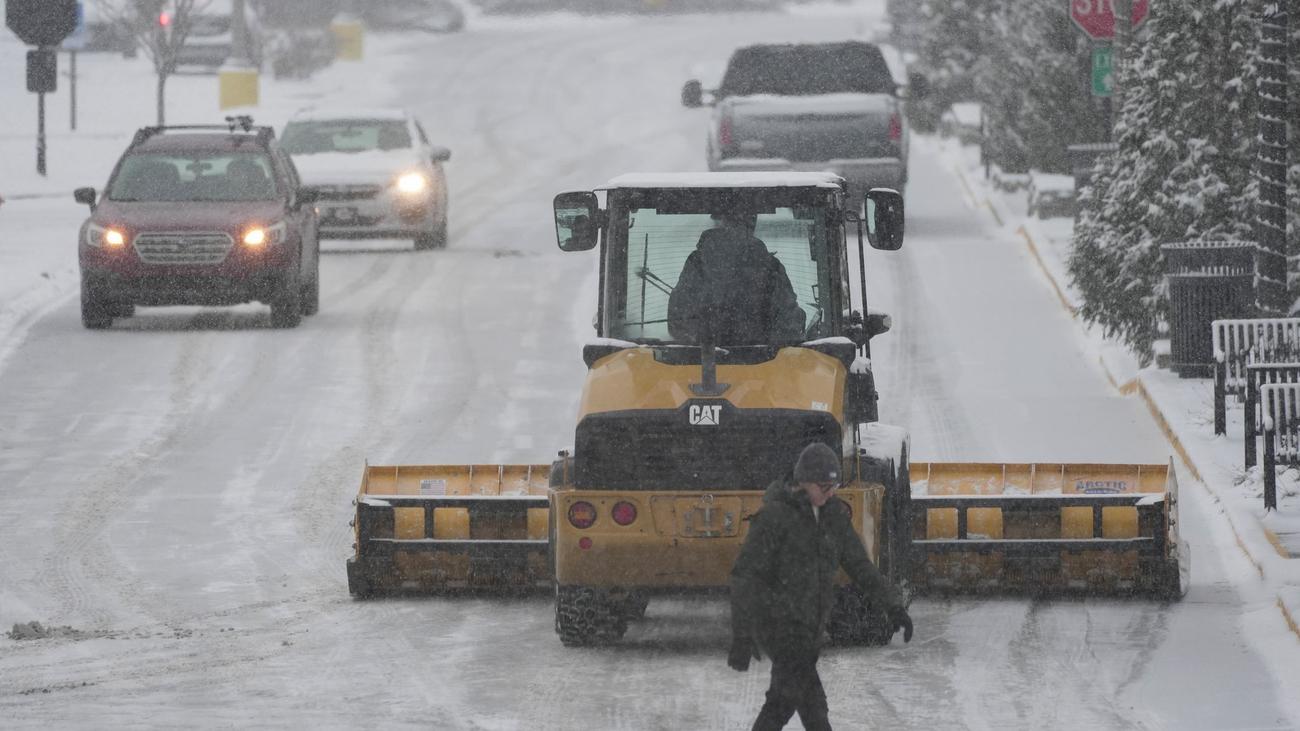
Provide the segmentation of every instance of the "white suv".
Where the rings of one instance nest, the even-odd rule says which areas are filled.
[[[321,238],[412,238],[416,249],[441,248],[447,244],[448,190],[442,163],[450,159],[450,149],[431,144],[421,124],[403,110],[333,110],[305,109],[296,114],[284,128],[280,144],[291,155],[305,186],[318,190]]]

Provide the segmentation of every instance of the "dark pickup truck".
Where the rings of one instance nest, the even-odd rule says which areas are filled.
[[[879,47],[864,41],[812,44],[764,44],[740,48],[733,53],[719,88],[706,94],[698,80],[688,81],[682,92],[682,103],[690,108],[709,102],[714,107],[707,145],[710,171],[783,170],[832,172],[845,178],[857,193],[876,186],[903,190],[907,181],[908,132],[901,101],[903,87],[896,82]]]

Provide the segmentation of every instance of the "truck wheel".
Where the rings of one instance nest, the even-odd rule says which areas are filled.
[[[88,329],[105,329],[111,326],[113,319],[111,305],[99,298],[83,283],[81,289],[81,314],[83,326]]]
[[[134,317],[136,310],[135,305],[131,303],[116,303],[108,308],[112,317],[117,318],[125,318]]]
[[[833,643],[841,645],[860,645],[881,646],[889,644],[892,635],[887,618],[884,612],[873,607],[856,587],[850,586],[835,586],[834,606],[828,621],[827,631]]]
[[[302,297],[300,289],[295,278],[289,282],[271,303],[271,325],[276,328],[294,328],[300,324],[302,316]]]
[[[557,586],[555,624],[556,631],[565,646],[585,646],[608,643],[619,640],[626,632],[627,622],[619,607],[611,603],[601,592],[589,587],[569,587]]]

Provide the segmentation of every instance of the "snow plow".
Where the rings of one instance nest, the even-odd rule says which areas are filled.
[[[1181,594],[1176,481],[1170,465],[911,464],[908,432],[879,421],[869,342],[890,329],[889,315],[867,309],[863,237],[877,250],[895,250],[903,243],[903,199],[893,190],[876,189],[853,201],[842,178],[827,173],[704,173],[621,176],[604,186],[605,207],[594,192],[563,193],[555,198],[556,237],[565,252],[602,248],[597,336],[582,349],[588,371],[571,448],[549,465],[367,466],[356,504],[356,554],[348,560],[349,589],[358,597],[387,589],[542,589],[554,591],[556,631],[567,646],[617,640],[657,594],[726,591],[728,575],[767,484],[789,471],[803,446],[819,440],[843,455],[845,481],[837,495],[851,507],[855,527],[883,574],[914,591],[1086,591],[1171,597]],[[838,642],[880,644],[890,640],[883,612],[841,583],[828,631]],[[856,228],[859,267],[850,267],[847,242]]]

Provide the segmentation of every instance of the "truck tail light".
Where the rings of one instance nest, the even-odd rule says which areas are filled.
[[[596,509],[591,503],[584,501],[579,501],[574,503],[569,507],[568,514],[568,520],[575,528],[584,529],[591,527],[596,520]]]
[[[733,142],[732,116],[729,110],[723,112],[719,124],[719,144],[723,147],[730,147]]]
[[[611,513],[613,519],[615,523],[621,526],[625,526],[629,525],[635,521],[637,517],[637,510],[634,504],[626,501],[620,501],[613,506]]]
[[[900,114],[896,112],[890,116],[889,127],[889,137],[891,141],[897,142],[901,141],[902,135],[902,123]]]

